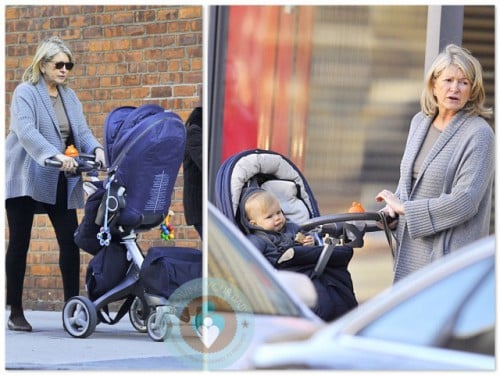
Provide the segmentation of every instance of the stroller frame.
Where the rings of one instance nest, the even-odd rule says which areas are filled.
[[[132,107],[118,107],[109,114],[106,120],[105,132],[107,142],[105,151],[107,163],[110,164],[102,198],[95,222],[102,226],[97,237],[102,248],[109,246],[113,237],[113,242],[120,245],[130,263],[123,279],[115,286],[93,300],[85,296],[75,296],[66,301],[62,314],[64,330],[74,338],[86,338],[94,332],[98,323],[115,324],[128,312],[132,325],[140,332],[147,332],[153,340],[158,341],[166,336],[165,327],[157,325],[156,310],[175,314],[176,308],[170,305],[167,298],[146,293],[140,275],[141,268],[145,257],[137,243],[137,233],[149,230],[160,225],[167,215],[170,204],[170,195],[175,182],[175,177],[181,164],[185,142],[185,130],[184,125],[178,116],[155,105],[149,104],[138,108]],[[143,183],[141,177],[154,179],[155,183],[144,194],[136,182]],[[108,312],[108,304],[125,300],[114,317]],[[135,169],[139,175],[132,178],[122,169],[122,165]],[[160,151],[169,148],[175,155],[166,155]]]
[[[172,313],[176,312],[175,307],[165,308],[170,305],[166,298],[146,293],[141,283],[139,274],[144,256],[136,241],[137,233],[133,231],[119,242],[126,248],[128,258],[132,259],[124,279],[117,285],[105,293],[94,301],[84,296],[77,296],[70,299],[66,302],[63,311],[63,322],[65,330],[72,336],[76,338],[85,338],[91,335],[100,321],[110,325],[116,324],[128,312],[131,323],[136,330],[142,333],[146,332],[154,341],[161,341],[166,334],[161,333],[165,330],[156,320],[158,311]],[[112,317],[107,309],[110,303],[125,300],[116,315]]]

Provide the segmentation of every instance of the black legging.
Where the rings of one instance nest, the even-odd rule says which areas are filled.
[[[6,255],[6,266],[7,306],[22,307],[22,299],[24,279],[33,221],[37,206],[41,204],[47,213],[54,228],[60,252],[59,259],[59,265],[62,276],[65,300],[79,294],[80,262],[79,247],[74,243],[73,234],[77,227],[77,214],[75,209],[67,210],[67,183],[63,173],[59,177],[56,205],[40,203],[27,196],[6,199],[6,210],[9,228],[9,242]]]

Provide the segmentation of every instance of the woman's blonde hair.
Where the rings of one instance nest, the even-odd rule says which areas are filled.
[[[442,73],[445,69],[451,65],[457,66],[464,74],[471,84],[471,88],[470,97],[463,109],[469,113],[481,116],[485,118],[490,118],[493,112],[492,109],[484,106],[485,98],[485,94],[483,82],[482,67],[478,60],[466,49],[450,43],[436,58],[426,74],[424,82],[425,82],[420,101],[421,109],[426,115],[435,116],[438,111],[438,104],[433,93],[433,89],[435,81]]]
[[[73,55],[70,49],[63,41],[63,40],[56,36],[52,36],[44,40],[40,43],[30,66],[25,71],[22,77],[23,82],[29,82],[35,85],[39,81],[41,76],[43,75],[41,71],[41,66],[51,61],[56,54],[62,52],[68,56],[70,62],[73,62]]]

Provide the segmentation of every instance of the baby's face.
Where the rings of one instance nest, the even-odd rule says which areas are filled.
[[[278,201],[276,201],[271,204],[267,206],[256,208],[252,214],[252,218],[249,220],[251,224],[258,226],[266,230],[274,231],[278,231],[282,229],[285,224],[285,218]]]

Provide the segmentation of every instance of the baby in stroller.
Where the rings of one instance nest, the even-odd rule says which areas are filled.
[[[240,208],[242,225],[248,232],[247,236],[275,268],[301,272],[311,277],[320,301],[313,310],[321,318],[328,321],[337,318],[357,305],[351,278],[347,266],[352,256],[352,249],[337,248],[328,261],[328,265],[322,274],[315,274],[314,269],[324,246],[314,246],[315,242],[313,235],[300,233],[298,224],[286,220],[278,199],[270,192],[259,187],[245,192],[241,200]]]
[[[318,303],[312,310],[325,321],[332,321],[358,305],[348,267],[353,255],[353,248],[363,246],[363,236],[367,230],[378,230],[375,224],[370,229],[366,222],[380,220],[379,213],[354,213],[320,216],[316,201],[308,184],[303,175],[291,161],[282,155],[269,150],[251,149],[232,156],[223,163],[216,176],[216,206],[241,229],[274,267],[304,273],[310,277],[318,295]]]
[[[168,305],[168,297],[176,287],[187,281],[201,276],[201,251],[193,248],[157,247],[150,248],[145,257],[137,242],[138,233],[148,231],[163,223],[169,212],[171,197],[184,152],[185,144],[185,127],[179,116],[157,105],[149,104],[137,108],[129,106],[116,108],[107,115],[105,126],[105,154],[108,167],[106,179],[86,183],[90,195],[87,200],[84,217],[75,234],[75,241],[80,248],[94,256],[89,263],[86,276],[86,286],[88,297],[76,296],[66,302],[63,309],[63,326],[71,336],[82,338],[91,335],[98,323],[116,324],[128,311],[133,327],[142,332],[147,331],[151,338],[158,341],[164,337],[164,327],[158,327],[155,313],[158,308]],[[113,317],[108,308],[111,303],[125,301]],[[175,309],[162,309],[170,313],[176,313]]]

